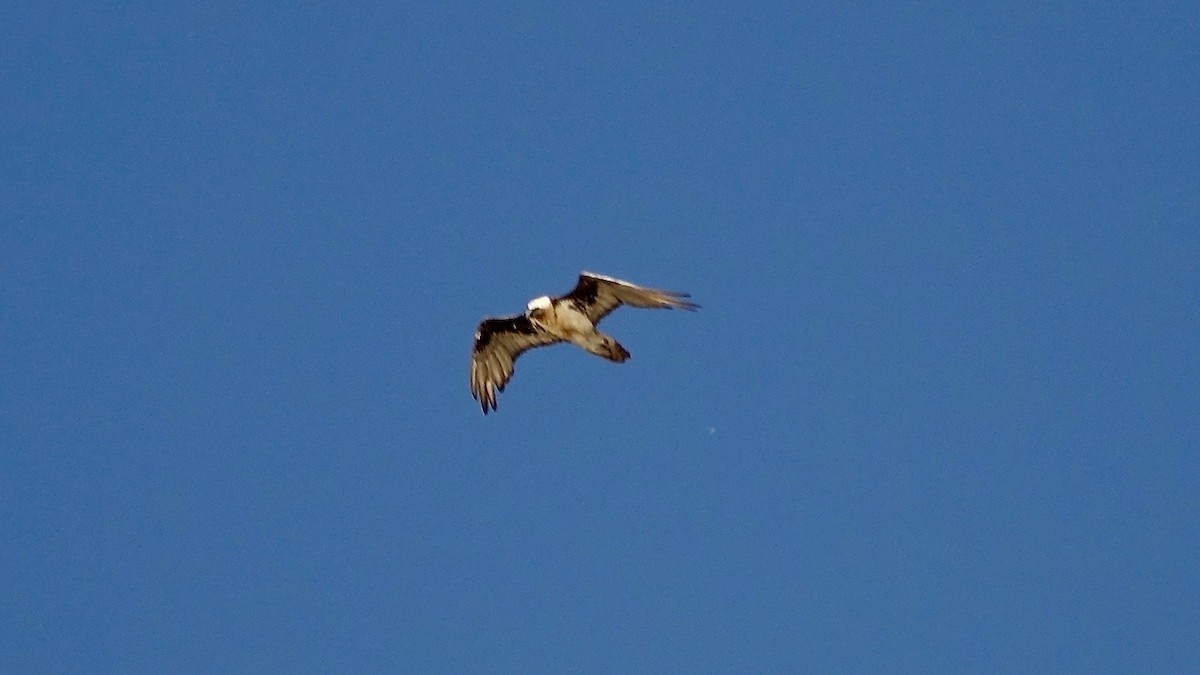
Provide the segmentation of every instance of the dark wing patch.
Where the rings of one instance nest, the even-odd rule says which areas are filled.
[[[623,304],[641,308],[684,309],[690,311],[697,310],[700,306],[688,300],[689,294],[641,287],[622,280],[584,271],[580,276],[576,286],[573,290],[559,299],[569,300],[595,324]]]
[[[525,314],[510,317],[487,319],[480,323],[475,338],[471,367],[471,389],[473,397],[480,402],[484,414],[497,408],[497,394],[502,391],[515,372],[515,361],[518,356],[529,349],[562,341],[534,325]]]

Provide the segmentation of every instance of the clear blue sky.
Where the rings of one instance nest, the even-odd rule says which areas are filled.
[[[1195,672],[1200,661],[1200,13],[1194,3],[756,3],[623,3],[588,9],[549,3],[428,4],[67,4],[3,10],[0,23],[0,670],[7,672]],[[525,355],[496,415],[483,416],[467,391],[470,339],[481,317],[519,312],[532,296],[566,292],[582,268],[694,294],[700,313],[621,310],[604,324],[634,355],[620,367],[564,346]]]

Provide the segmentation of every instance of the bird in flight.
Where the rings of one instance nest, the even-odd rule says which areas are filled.
[[[497,409],[497,396],[513,376],[515,360],[528,349],[564,342],[571,342],[591,353],[620,364],[630,358],[630,353],[612,337],[598,331],[595,326],[606,316],[623,304],[643,308],[696,310],[699,306],[687,300],[689,294],[645,288],[622,280],[585,271],[581,273],[574,289],[565,295],[554,298],[541,296],[530,301],[524,314],[498,318],[486,318],[480,323],[475,335],[471,366],[471,389],[473,397],[480,402],[484,414]]]

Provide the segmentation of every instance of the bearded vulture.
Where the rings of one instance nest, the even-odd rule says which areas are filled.
[[[574,289],[565,295],[555,298],[541,296],[530,301],[524,314],[500,318],[486,318],[480,324],[475,334],[471,368],[471,393],[480,403],[484,414],[497,409],[497,393],[502,392],[514,373],[514,363],[518,356],[530,349],[562,342],[571,342],[591,353],[620,364],[630,358],[630,353],[612,337],[598,331],[595,325],[622,304],[643,308],[696,310],[699,306],[687,300],[689,294],[645,288],[614,278],[584,271],[580,276]]]

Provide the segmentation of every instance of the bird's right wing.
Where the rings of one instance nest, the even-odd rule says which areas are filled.
[[[502,392],[514,373],[516,358],[526,350],[562,341],[548,332],[538,327],[524,314],[510,317],[487,319],[480,323],[475,336],[471,367],[471,389],[473,397],[480,402],[484,414],[497,408],[497,393]]]

